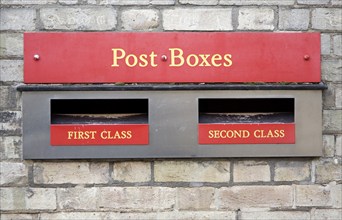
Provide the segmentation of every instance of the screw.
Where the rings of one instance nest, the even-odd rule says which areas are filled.
[[[304,60],[309,60],[310,58],[310,56],[308,55],[304,55]]]
[[[161,60],[165,62],[167,60],[167,56],[166,55],[162,55],[161,58]]]
[[[37,54],[36,53],[33,57],[35,61],[36,59],[36,61],[40,59],[40,56]]]

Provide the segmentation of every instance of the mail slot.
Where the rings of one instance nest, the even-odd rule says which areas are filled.
[[[139,144],[144,145],[148,144],[148,99],[51,99],[51,115],[50,138],[52,146],[89,145],[122,145]]]
[[[235,98],[233,99],[199,99],[199,144],[255,144],[259,143],[270,144],[295,144],[295,115],[294,98],[268,98],[264,99],[260,98],[243,98],[239,99]]]

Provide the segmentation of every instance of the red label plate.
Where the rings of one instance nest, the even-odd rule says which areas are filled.
[[[52,146],[58,146],[91,145],[147,145],[149,142],[149,125],[145,124],[113,125],[93,125],[71,124],[66,125],[50,125],[51,143]]]
[[[24,33],[24,83],[79,83],[150,82],[154,83],[163,82],[320,82],[320,33],[224,33],[206,32],[194,33],[178,32],[166,33],[103,33]]]
[[[295,144],[295,123],[289,123],[287,124],[199,124],[199,144]]]

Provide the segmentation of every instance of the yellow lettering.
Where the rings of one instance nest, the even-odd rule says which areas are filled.
[[[141,62],[139,64],[140,67],[146,67],[148,64],[147,58],[147,54],[141,54],[139,57],[139,58]]]
[[[221,61],[222,60],[222,56],[219,54],[214,54],[211,59],[212,65],[216,67],[218,67],[222,65],[222,63],[216,63],[216,61]]]
[[[197,66],[199,62],[199,58],[194,54],[189,54],[191,55],[187,56],[186,60],[187,64],[191,67]],[[194,63],[191,63],[191,58],[194,58]]]
[[[171,53],[171,61],[170,66],[177,67],[182,66],[184,63],[183,50],[179,48],[169,48],[169,49]],[[180,60],[178,61],[180,62],[176,63],[176,59]],[[178,55],[176,55],[176,50],[178,53]]]
[[[123,49],[119,48],[114,48],[113,50],[112,48],[113,54],[113,64],[110,66],[114,67],[118,67],[119,66],[118,61],[119,59],[123,59],[124,58],[126,53],[125,52]],[[118,52],[119,50],[121,53],[121,54],[119,57]]]
[[[210,55],[208,54],[199,54],[199,55],[202,59],[202,61],[199,66],[211,66],[207,59]]]
[[[155,63],[155,59],[157,56],[158,55],[153,52],[155,51],[152,51],[150,55],[148,56],[150,56],[151,64],[152,67],[156,67],[158,65],[156,64]]]
[[[133,54],[129,54],[125,59],[125,62],[127,66],[132,67],[136,66],[138,62],[138,61],[137,57]],[[130,61],[130,58],[133,58],[133,62],[131,65]]]
[[[132,131],[127,131],[127,139],[131,139],[132,137]]]
[[[226,67],[228,67],[232,66],[233,63],[231,59],[232,57],[232,55],[230,54],[225,54],[224,56],[224,60],[227,61],[222,64]]]

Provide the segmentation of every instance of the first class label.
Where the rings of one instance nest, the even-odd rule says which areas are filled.
[[[320,82],[320,33],[234,33],[212,32],[199,32],[141,33],[111,33],[107,32],[97,33],[72,33],[24,33],[24,83],[113,83],[117,82],[136,83],[145,83],[192,82],[197,83],[216,82]]]

